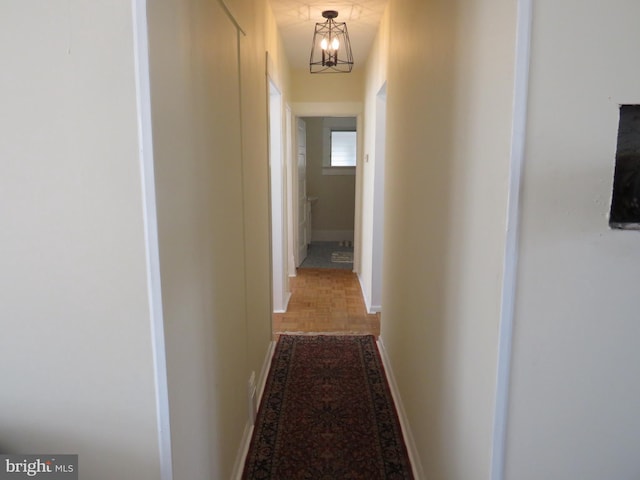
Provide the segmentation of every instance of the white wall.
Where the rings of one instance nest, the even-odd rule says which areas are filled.
[[[387,60],[387,134],[385,192],[384,267],[385,274],[381,336],[389,356],[426,477],[432,479],[489,479],[502,274],[513,87],[516,5],[508,0],[430,1],[391,0],[389,7],[389,54],[370,67],[369,100],[380,84],[377,76]]]
[[[640,417],[638,413],[640,366],[640,323],[638,319],[639,252],[637,232],[611,231],[607,225],[614,168],[619,104],[640,104],[638,55],[640,3],[621,0],[597,2],[538,0],[534,7],[527,144],[522,188],[520,262],[518,280],[508,434],[506,479],[513,480],[578,478],[588,480],[640,478],[637,447],[640,442]]]
[[[109,480],[116,478],[156,479],[160,476],[150,316],[148,300],[136,102],[132,10],[130,1],[45,1],[1,2],[0,7],[0,54],[3,64],[0,73],[0,230],[0,368],[0,423],[2,427],[0,450],[4,453],[78,453],[82,477]]]

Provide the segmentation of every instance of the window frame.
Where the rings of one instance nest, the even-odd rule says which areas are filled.
[[[357,127],[357,121],[356,117],[329,117],[325,119],[323,127],[323,148],[322,171],[322,175],[355,175],[357,166],[360,147],[359,144],[359,133]],[[356,137],[356,143],[355,166],[333,166],[331,163],[331,155],[332,151],[331,138],[333,131],[339,131],[354,132]]]

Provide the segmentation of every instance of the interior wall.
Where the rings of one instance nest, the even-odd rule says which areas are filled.
[[[271,268],[269,248],[270,239],[269,186],[267,103],[267,71],[280,90],[285,108],[289,100],[289,69],[275,21],[267,0],[237,0],[230,4],[248,35],[240,36],[241,48],[241,83],[244,209],[246,287],[247,291],[247,328],[248,372],[255,371],[257,376],[265,359],[266,348],[271,338],[271,319],[272,305],[270,288]],[[268,52],[269,67],[266,63],[265,52]]]
[[[266,1],[255,2],[243,1],[229,2],[230,18],[220,2],[176,0],[149,3],[151,82],[160,253],[166,338],[174,472],[175,478],[231,478],[248,425],[247,383],[252,371],[259,375],[271,340],[271,324],[268,138],[267,114],[266,51],[280,59],[277,32]],[[278,60],[276,74],[286,84],[282,60]],[[246,34],[237,33],[236,21]]]
[[[541,0],[534,2],[528,124],[521,207],[521,236],[508,431],[506,478],[516,480],[578,478],[588,480],[608,478],[631,479],[640,475],[636,445],[640,444],[640,418],[638,413],[640,361],[637,287],[640,283],[638,239],[637,232],[610,230],[608,224],[620,104],[639,104],[637,46],[640,42],[636,19],[640,16],[640,3],[627,1],[595,2]]]
[[[151,327],[147,281],[141,175],[137,127],[135,63],[131,2],[53,1],[42,2],[3,2],[0,6],[1,97],[0,180],[0,314],[3,332],[0,336],[0,423],[2,427],[0,450],[4,453],[78,453],[83,476],[99,480],[118,478],[158,479],[160,475]]]
[[[291,69],[291,96],[292,102],[362,102],[363,98],[364,76],[364,65],[360,66],[355,66],[350,74],[312,74],[306,69]]]
[[[381,338],[387,350],[426,478],[438,479],[489,479],[490,471],[503,260],[512,113],[516,4],[507,0],[391,0],[389,7],[389,47],[387,79],[387,144],[386,153],[383,306]],[[372,87],[378,67],[372,66]]]
[[[317,198],[312,203],[312,241],[334,241],[353,240],[355,205],[355,174],[339,175],[329,175],[323,174],[323,157],[325,153],[324,130],[328,117],[302,117],[306,123],[307,155],[306,175],[307,183],[307,197]],[[353,117],[353,128],[356,129],[356,119]]]

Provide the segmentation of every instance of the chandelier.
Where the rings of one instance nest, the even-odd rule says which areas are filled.
[[[350,41],[346,25],[344,22],[337,22],[334,20],[338,15],[338,11],[328,10],[322,12],[322,16],[328,20],[322,23],[316,23],[315,27],[310,59],[310,73],[350,73],[353,67],[353,59]]]

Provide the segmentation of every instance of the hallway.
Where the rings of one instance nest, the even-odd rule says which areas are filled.
[[[264,386],[277,331],[372,332],[383,348],[396,385],[417,478],[460,480],[590,480],[639,478],[640,323],[637,318],[640,250],[636,233],[609,228],[621,106],[639,105],[639,1],[520,0],[516,1],[375,0],[335,7],[348,26],[354,49],[354,71],[343,75],[311,75],[308,50],[321,2],[273,0],[62,1],[1,1],[0,28],[2,39],[0,174],[0,292],[2,388],[0,394],[1,447],[5,453],[66,452],[79,455],[83,475],[93,479],[180,480],[237,479],[253,422],[255,393]],[[314,229],[294,217],[293,199],[328,197],[299,186],[296,119],[315,115],[357,117],[353,272],[300,272],[280,297],[290,301],[288,313],[273,316],[275,264],[286,283]],[[282,252],[272,255],[272,195],[280,192]],[[351,238],[340,225],[324,226],[316,207],[316,240]],[[324,168],[331,175],[330,131],[323,128]],[[620,142],[620,152],[640,160],[640,146]],[[358,23],[370,26],[370,40],[356,43]],[[364,312],[359,289],[370,312],[384,307],[384,322]],[[277,124],[283,148],[270,155]],[[282,174],[271,183],[272,166]],[[343,200],[332,207],[351,211]]]
[[[273,313],[273,328],[274,340],[281,333],[287,332],[368,333],[378,337],[380,333],[380,314],[367,314],[363,300],[357,275],[350,271],[335,269],[314,269],[302,268],[297,270],[297,276],[291,279],[292,296],[286,313]]]

